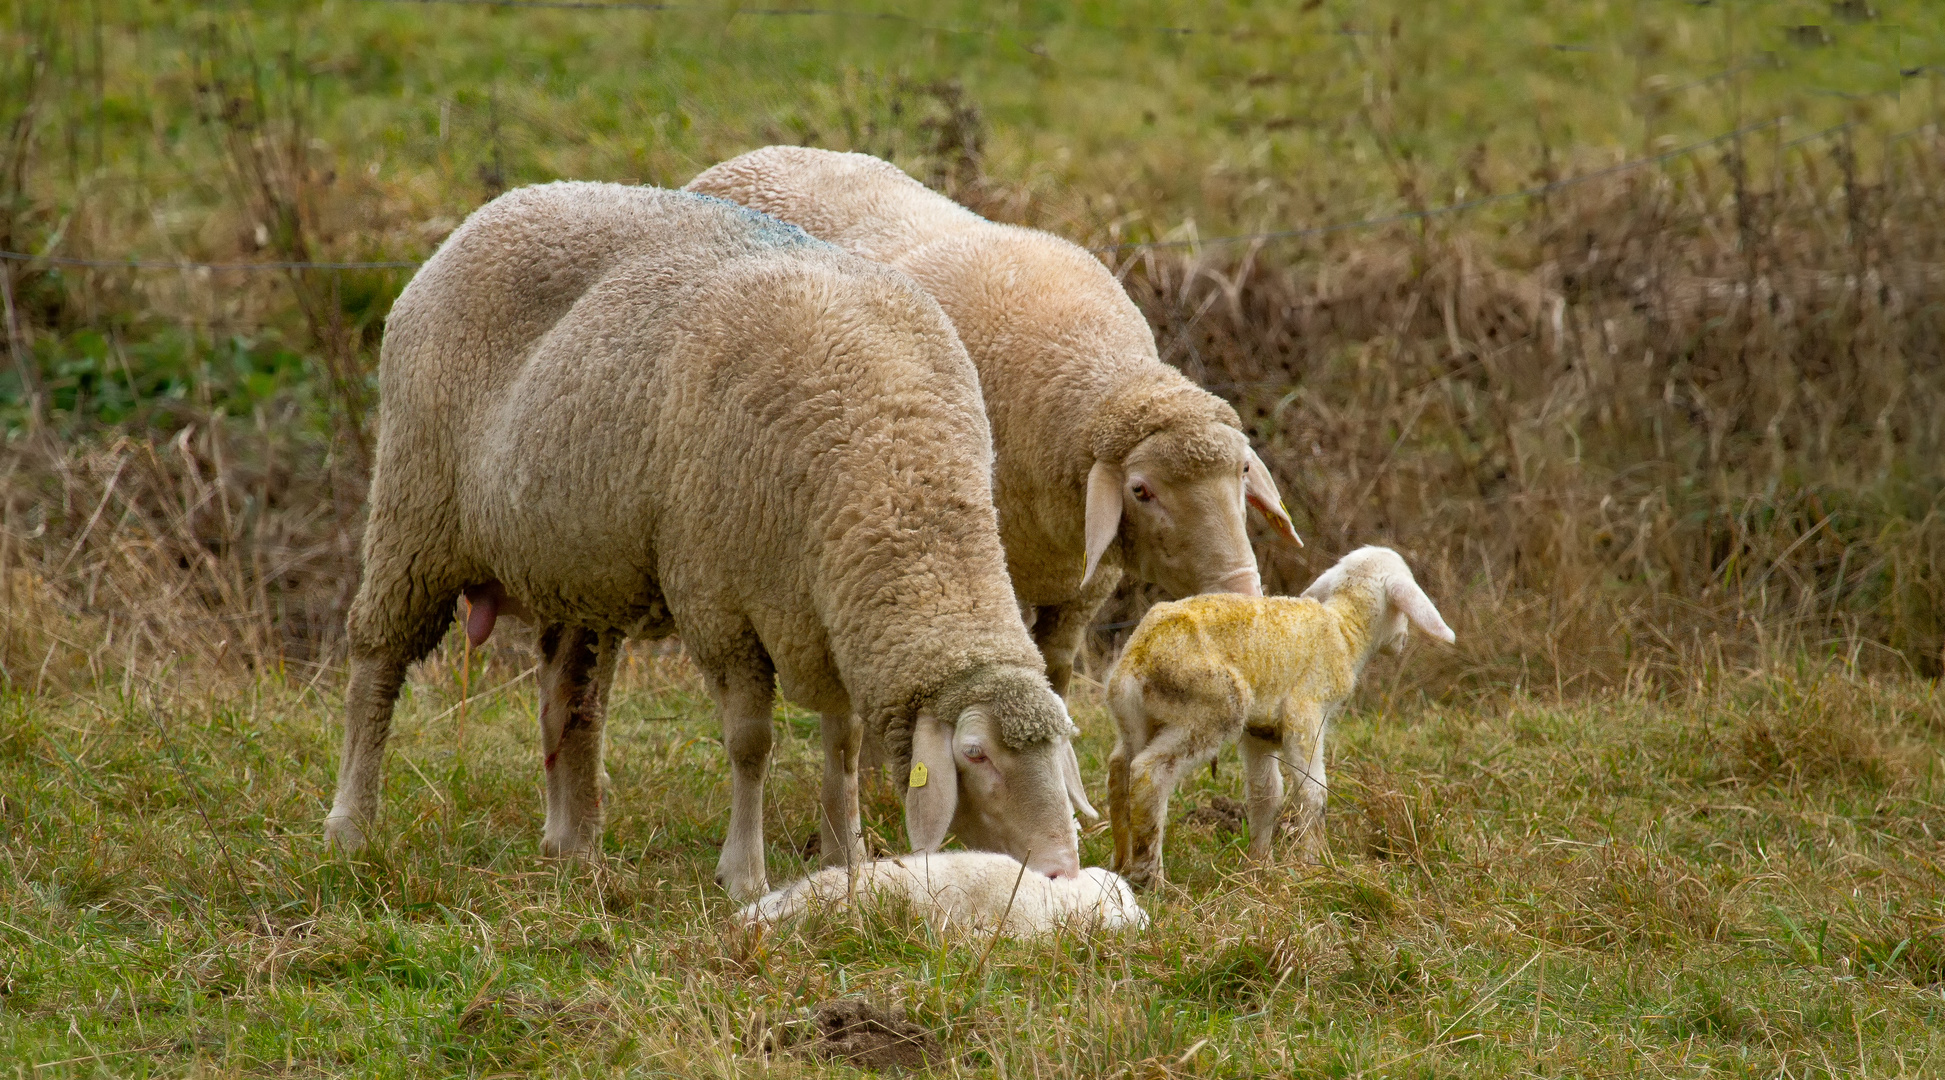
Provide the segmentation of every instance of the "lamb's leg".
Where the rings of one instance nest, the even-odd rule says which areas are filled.
[[[1128,765],[1127,796],[1129,831],[1129,855],[1123,875],[1137,887],[1154,887],[1164,881],[1162,853],[1169,798],[1183,775],[1211,758],[1217,746],[1201,747],[1188,729],[1164,726],[1162,732],[1131,759]]]
[[[547,786],[547,812],[540,853],[548,857],[583,856],[599,852],[602,830],[602,767],[606,700],[619,650],[620,636],[556,625],[544,628],[539,637],[542,661],[539,674],[541,735]]]
[[[767,892],[762,815],[763,788],[772,741],[773,675],[766,668],[759,679],[753,670],[711,675],[711,688],[721,714],[725,745],[731,765],[731,806],[728,833],[718,863],[716,878],[734,900],[748,903]]]
[[[863,739],[862,722],[848,710],[823,714],[821,727],[825,755],[819,828],[823,864],[830,866],[852,866],[862,864],[868,857],[862,840],[859,805],[859,782],[860,752]]]
[[[1108,759],[1109,814],[1114,846],[1112,869],[1124,875],[1130,871],[1132,853],[1132,831],[1129,798],[1130,763],[1144,748],[1151,734],[1139,683],[1130,679],[1110,678],[1108,703],[1117,728],[1116,741]]]
[[[346,703],[346,721],[335,798],[323,828],[327,840],[347,852],[362,847],[379,810],[384,749],[389,737],[395,704],[409,666],[437,646],[451,620],[459,588],[457,581],[447,588],[386,571],[390,566],[410,564],[381,557],[366,559],[365,578],[353,603],[346,628],[351,645],[350,678]]]
[[[1245,809],[1249,827],[1248,856],[1255,861],[1269,858],[1279,811],[1284,797],[1284,784],[1280,759],[1284,745],[1280,735],[1268,736],[1247,730],[1240,742],[1246,781]]]
[[[1301,771],[1297,781],[1297,794],[1299,806],[1299,825],[1298,836],[1300,856],[1305,862],[1320,862],[1326,853],[1325,810],[1328,788],[1324,750],[1326,721],[1322,708],[1312,707],[1293,712],[1286,721],[1286,731],[1293,731],[1298,735],[1285,743],[1301,756],[1290,762]]]
[[[1111,830],[1114,842],[1114,850],[1111,869],[1126,876],[1130,869],[1131,847],[1131,828],[1128,798],[1130,754],[1125,737],[1118,737],[1108,759],[1108,793]]]

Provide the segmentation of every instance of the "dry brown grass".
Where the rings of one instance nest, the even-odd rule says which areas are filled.
[[[1236,402],[1313,545],[1302,552],[1266,545],[1266,584],[1294,591],[1351,545],[1387,540],[1409,553],[1434,597],[1456,613],[1459,649],[1419,667],[1418,685],[1561,690],[1692,680],[1703,666],[1761,665],[1798,649],[1833,653],[1866,669],[1940,674],[1945,613],[1945,237],[1939,231],[1937,141],[1913,138],[1889,151],[1882,176],[1858,177],[1843,146],[1773,147],[1753,138],[1743,149],[1570,188],[1499,224],[1456,220],[1334,239],[1317,249],[1184,256],[1142,252],[1120,266],[1169,359]],[[1738,154],[1775,165],[1754,192]]]

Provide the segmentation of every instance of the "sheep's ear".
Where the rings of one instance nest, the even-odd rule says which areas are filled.
[[[1091,821],[1099,820],[1100,815],[1091,805],[1086,796],[1076,751],[1071,741],[1066,742],[1061,753],[1061,767],[1064,785],[1073,808],[1081,815]]]
[[[1090,470],[1087,483],[1084,526],[1086,560],[1082,584],[1091,579],[1104,553],[1117,534],[1123,511],[1122,487],[1126,475],[1118,464],[1097,460]]]
[[[1393,578],[1387,585],[1387,596],[1393,606],[1407,617],[1412,624],[1428,635],[1448,643],[1454,642],[1456,635],[1445,622],[1429,598],[1413,579],[1407,578]]]
[[[1279,493],[1268,468],[1253,450],[1248,450],[1244,478],[1245,497],[1248,504],[1261,511],[1280,535],[1302,548],[1303,543],[1284,507]]]
[[[904,795],[906,827],[913,852],[935,851],[943,844],[956,810],[957,796],[957,771],[953,753],[954,727],[937,719],[930,712],[920,711],[914,726],[911,747],[911,766]]]

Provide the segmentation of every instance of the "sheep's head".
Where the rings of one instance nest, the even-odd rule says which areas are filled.
[[[906,824],[914,851],[933,851],[953,834],[969,848],[1005,852],[1049,877],[1072,877],[1080,872],[1074,811],[1098,818],[1085,796],[1071,739],[1075,731],[1063,705],[1040,672],[1023,669],[990,670],[953,682],[918,714],[911,741],[911,765],[905,792]]]
[[[1223,424],[1209,423],[1166,428],[1144,438],[1120,461],[1097,460],[1088,477],[1085,519],[1086,578],[1091,578],[1104,552],[1119,538],[1125,568],[1139,579],[1157,584],[1178,598],[1217,591],[1260,595],[1260,579],[1247,531],[1247,506],[1258,508],[1287,540],[1301,545],[1267,469],[1240,431]]]
[[[1370,591],[1379,602],[1380,610],[1372,630],[1372,649],[1396,655],[1402,651],[1412,626],[1437,639],[1451,644],[1456,636],[1416,582],[1403,558],[1391,549],[1368,545],[1346,555],[1311,584],[1301,595],[1323,603],[1342,590],[1354,588]]]

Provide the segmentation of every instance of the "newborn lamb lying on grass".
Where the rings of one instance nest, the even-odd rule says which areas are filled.
[[[1162,843],[1169,795],[1186,772],[1210,760],[1228,743],[1240,741],[1246,779],[1250,858],[1267,858],[1284,790],[1280,765],[1287,762],[1299,775],[1303,853],[1314,862],[1324,854],[1325,736],[1329,719],[1349,696],[1369,659],[1378,652],[1401,652],[1411,626],[1449,644],[1456,638],[1396,551],[1368,545],[1345,556],[1298,597],[1256,597],[1214,593],[1152,607],[1140,622],[1107,680],[1108,700],[1120,734],[1109,760],[1110,813],[1115,842],[1115,867],[1138,887],[1162,882]]]
[[[841,866],[827,868],[746,906],[737,917],[742,924],[776,924],[796,919],[812,909],[839,910],[868,899],[880,901],[901,899],[932,928],[941,932],[989,933],[995,930],[1020,939],[1049,933],[1061,927],[1112,930],[1145,928],[1148,922],[1127,882],[1106,868],[1085,867],[1078,877],[1052,878],[1028,869],[1008,855],[993,852],[957,851],[912,854],[862,863],[855,871]]]

